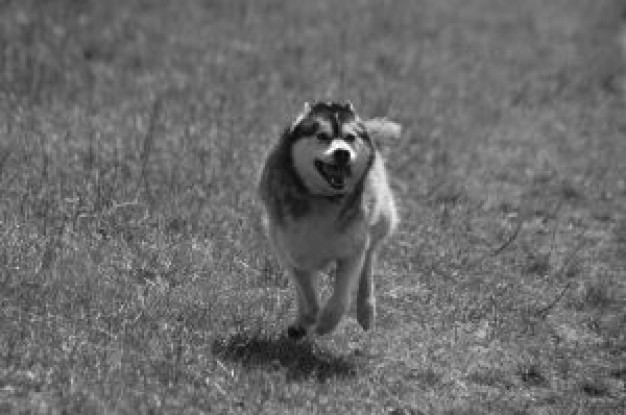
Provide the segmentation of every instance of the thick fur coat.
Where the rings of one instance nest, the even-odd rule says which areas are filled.
[[[288,334],[297,339],[312,331],[321,335],[333,330],[349,307],[351,293],[357,287],[357,320],[365,330],[373,326],[375,317],[374,285],[372,271],[377,250],[381,243],[395,228],[398,218],[392,193],[389,186],[383,160],[374,140],[378,138],[392,138],[399,135],[399,126],[391,121],[378,119],[361,121],[350,104],[318,103],[308,107],[283,134],[267,158],[259,185],[259,193],[266,212],[265,222],[268,239],[281,264],[288,272],[295,286],[298,309],[296,320],[288,327]],[[317,287],[317,273],[332,264],[337,264],[333,293],[324,306],[320,306]]]

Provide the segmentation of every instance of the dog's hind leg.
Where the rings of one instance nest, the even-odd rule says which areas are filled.
[[[319,317],[316,328],[317,334],[322,335],[329,333],[336,327],[347,310],[350,303],[350,296],[359,278],[365,258],[365,249],[357,255],[350,258],[338,260],[333,293],[324,307]]]
[[[295,339],[299,339],[305,336],[309,327],[315,324],[319,310],[319,303],[317,295],[316,280],[316,276],[314,272],[305,271],[293,269],[291,275],[295,287],[297,303],[297,316],[293,324],[290,325],[287,332],[289,337]]]

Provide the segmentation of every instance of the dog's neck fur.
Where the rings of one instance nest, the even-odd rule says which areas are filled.
[[[267,165],[263,173],[262,179],[266,184],[267,189],[260,195],[276,223],[284,227],[286,218],[297,220],[302,218],[311,212],[312,206],[315,202],[336,204],[339,208],[337,217],[337,221],[347,225],[359,211],[361,205],[365,180],[367,173],[360,179],[352,193],[327,196],[323,195],[315,195],[310,192],[295,170],[290,149],[291,145],[289,131],[285,131],[278,145],[269,157]],[[368,166],[368,171],[373,163],[374,151]]]

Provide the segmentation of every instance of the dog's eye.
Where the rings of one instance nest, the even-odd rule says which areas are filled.
[[[324,142],[328,142],[332,141],[332,137],[327,133],[323,132],[319,132],[317,135],[317,139]]]
[[[356,135],[351,133],[344,135],[344,140],[349,143],[351,143],[355,141],[356,139]]]

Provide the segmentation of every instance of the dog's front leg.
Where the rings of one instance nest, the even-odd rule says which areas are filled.
[[[352,291],[359,279],[365,258],[365,248],[358,254],[349,258],[338,260],[333,293],[324,307],[319,317],[316,328],[316,333],[320,335],[326,334],[335,329],[342,317],[346,312],[350,303],[350,298]]]
[[[314,272],[291,269],[291,277],[295,287],[297,303],[297,316],[293,324],[290,325],[287,332],[289,337],[295,339],[299,339],[305,336],[309,327],[313,325],[316,321],[319,310],[319,304],[316,285],[316,276]]]
[[[359,283],[357,295],[357,320],[364,330],[368,330],[373,327],[375,321],[376,309],[375,288],[373,278],[373,269],[375,265],[376,255],[375,246],[373,246],[368,249],[359,280]]]

